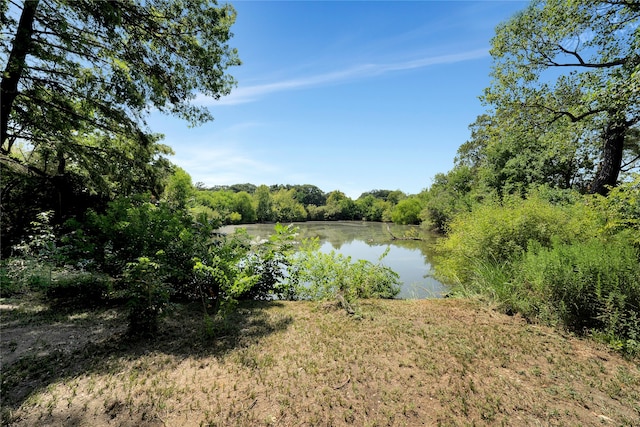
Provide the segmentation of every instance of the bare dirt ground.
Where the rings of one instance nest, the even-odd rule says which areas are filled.
[[[54,309],[34,299],[1,301],[2,397],[3,425],[28,426],[181,426],[219,425],[232,426],[329,426],[348,425],[369,426],[400,425],[640,426],[640,364],[625,359],[594,342],[491,311],[475,302],[462,300],[363,301],[355,318],[332,304],[278,302],[245,304],[225,322],[206,325],[197,307],[179,306],[163,320],[160,334],[155,340],[131,341],[124,336],[125,314],[121,309]]]

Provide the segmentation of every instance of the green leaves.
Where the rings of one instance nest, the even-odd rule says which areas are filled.
[[[1,7],[4,38],[0,39],[0,56],[7,59],[2,71],[0,159],[3,163],[16,163],[44,178],[73,174],[86,180],[87,191],[112,197],[137,191],[157,191],[158,176],[166,172],[166,161],[161,158],[170,152],[158,143],[160,137],[151,134],[145,122],[146,115],[153,109],[180,117],[195,125],[213,119],[207,109],[193,102],[197,95],[218,98],[229,93],[236,81],[225,73],[229,67],[240,64],[236,50],[228,45],[235,13],[232,7],[206,0],[150,1],[121,0],[113,2],[82,0],[45,0],[7,3],[3,2]],[[30,156],[16,156],[14,150],[19,141],[29,144]]]
[[[564,186],[591,182],[591,192],[605,194],[607,186],[616,186],[624,157],[628,155],[623,142],[627,133],[632,131],[640,121],[640,91],[628,89],[637,85],[640,11],[627,2],[549,0],[535,2],[498,28],[490,50],[494,60],[492,85],[485,93],[484,100],[493,110],[493,124],[502,135],[487,144],[503,144],[510,134],[521,134],[514,142],[517,152],[521,152],[523,143],[544,145],[551,141],[573,141],[573,150],[566,153],[563,176],[577,176]],[[543,183],[547,177],[543,170],[537,169],[542,174],[534,180]],[[635,159],[627,157],[632,164]]]
[[[320,252],[317,240],[306,240],[293,258],[292,273],[289,280],[296,284],[300,298],[319,301],[328,300],[337,300],[347,308],[351,308],[356,301],[361,298],[394,298],[400,291],[399,274],[379,263],[375,264],[365,260],[359,260],[352,262],[351,258],[335,252],[326,253]]]

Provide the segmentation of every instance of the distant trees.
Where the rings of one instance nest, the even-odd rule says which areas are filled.
[[[187,204],[194,215],[203,213],[226,224],[236,223],[322,221],[355,220],[397,222],[405,224],[418,224],[421,220],[420,214],[424,206],[424,197],[408,196],[400,190],[375,190],[363,193],[358,199],[354,200],[341,191],[337,190],[326,193],[316,186],[308,184],[300,185],[259,185],[247,184],[206,187],[201,183],[192,188],[191,203]],[[166,195],[167,200],[174,198],[173,194],[176,180],[181,173],[179,167],[177,172],[171,177]],[[401,213],[397,212],[394,219],[393,214],[399,203],[408,199],[400,208]],[[242,188],[254,189],[253,193],[238,191]]]
[[[264,222],[271,221],[273,218],[271,195],[269,189],[266,185],[262,185],[257,188],[255,193],[256,205],[256,210],[257,220],[260,222]]]
[[[394,208],[392,212],[392,221],[397,224],[408,225],[412,224],[415,225],[421,223],[420,215],[423,208],[423,202],[417,197],[409,197],[398,202],[398,203]]]

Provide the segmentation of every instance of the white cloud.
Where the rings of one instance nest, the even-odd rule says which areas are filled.
[[[233,105],[253,102],[266,95],[279,92],[310,88],[328,84],[333,84],[355,79],[372,77],[398,71],[417,69],[442,64],[450,64],[482,58],[488,55],[488,49],[478,49],[454,54],[426,57],[413,60],[409,60],[392,63],[373,63],[357,65],[346,69],[310,76],[297,78],[276,82],[237,88],[228,96],[217,100],[204,96],[199,96],[195,102],[205,106]]]
[[[241,152],[228,148],[211,148],[201,145],[176,150],[176,154],[172,161],[189,172],[194,182],[203,182],[207,185],[216,185],[235,184],[241,182],[251,182],[251,179],[262,179],[262,175],[273,175],[278,173],[279,168],[275,166],[247,156],[245,151]]]

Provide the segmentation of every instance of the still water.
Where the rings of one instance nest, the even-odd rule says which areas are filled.
[[[380,262],[398,273],[403,284],[398,298],[438,298],[447,292],[446,286],[430,276],[432,272],[431,262],[434,244],[438,237],[433,234],[427,233],[414,226],[405,226],[367,222],[344,221],[346,222],[314,222],[294,223],[299,229],[299,239],[318,237],[322,252],[328,253],[333,250],[346,256],[350,256],[352,260],[363,259],[377,264],[381,255],[389,248],[389,252]],[[220,231],[231,232],[235,228],[241,227],[246,228],[249,234],[257,238],[267,238],[274,230],[273,224],[251,224],[239,226],[226,226]],[[422,240],[404,240],[408,237],[418,237]]]

